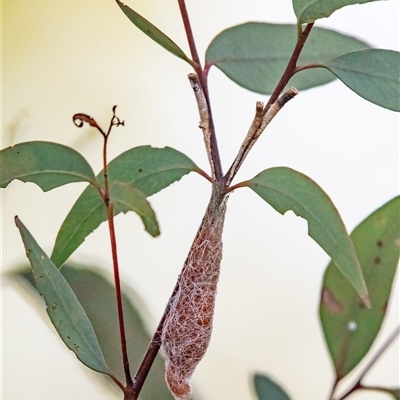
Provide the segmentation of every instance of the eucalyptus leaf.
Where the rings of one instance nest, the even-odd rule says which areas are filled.
[[[184,154],[174,149],[168,147],[162,148],[153,148],[149,146],[142,146],[128,150],[117,157],[109,163],[108,172],[109,183],[112,187],[113,182],[119,182],[131,184],[147,196],[153,195],[176,181],[180,180],[183,176],[193,171],[198,172],[199,168]],[[82,244],[86,237],[96,229],[102,222],[107,220],[107,215],[104,203],[97,190],[89,185],[76,201],[63,223],[58,233],[51,258],[59,268],[77,248]],[[103,171],[96,177],[100,186],[104,185]],[[117,209],[114,214],[116,215],[121,211]]]
[[[61,267],[68,258],[83,242],[87,236],[91,233],[103,222],[107,220],[107,211],[103,200],[98,192],[94,187],[89,185],[82,193],[69,212],[62,225],[57,235],[55,245],[51,257],[52,261],[57,267]]]
[[[366,49],[361,51],[350,52],[325,63],[326,67],[340,79],[343,83],[360,96],[373,103],[390,110],[400,112],[400,53],[395,51],[379,49]]]
[[[258,399],[259,400],[290,400],[290,398],[282,388],[270,378],[268,376],[261,374],[254,374],[254,385]]]
[[[124,381],[124,375],[121,350],[115,289],[112,280],[112,274],[98,267],[67,264],[60,271],[73,290],[91,322],[108,366],[120,381]],[[122,285],[122,294],[128,354],[132,373],[137,370],[150,342],[151,337],[146,328],[146,309],[141,298],[132,288]],[[151,369],[141,392],[141,399],[146,400],[157,399],[174,400],[166,385],[164,374],[164,362],[160,354],[158,355]],[[19,269],[12,274],[20,281],[27,281],[33,286],[32,273],[28,268]],[[104,383],[110,383],[107,387],[116,392],[118,397],[121,391],[106,378]],[[98,374],[99,379],[105,376]]]
[[[335,367],[337,378],[341,379],[354,369],[368,352],[378,333],[385,315],[400,255],[400,197],[396,197],[377,210],[358,225],[351,235],[366,281],[372,305],[370,309],[365,308],[358,298],[347,281],[339,271],[333,260],[329,265],[324,275],[320,306],[320,317],[326,342]]]
[[[147,200],[145,195],[131,184],[119,182],[114,182],[110,189],[110,200],[115,208],[115,213],[133,211],[139,215],[142,220],[146,230],[148,232],[154,237],[160,234],[159,228],[156,216],[151,206]]]
[[[139,29],[159,45],[179,58],[180,58],[192,65],[193,63],[185,54],[181,48],[173,41],[166,35],[150,22],[139,14],[126,5],[120,1],[116,0],[117,4],[132,23]]]
[[[72,148],[56,143],[40,141],[32,141],[18,144],[4,149],[0,151],[1,166],[0,167],[0,174],[1,178],[0,187],[5,189],[11,181],[16,179],[26,182],[31,182],[37,184],[44,192],[69,183],[80,182],[89,182],[95,185],[95,178],[94,173],[91,167],[83,156]]]
[[[362,4],[379,0],[292,0],[294,10],[299,23],[301,24],[314,22],[318,19],[329,17],[333,12],[343,7],[350,5],[358,4]]]
[[[335,262],[337,266],[355,288],[365,303],[369,304],[368,292],[354,247],[338,212],[331,200],[323,190],[312,180],[299,172],[286,167],[276,167],[263,171],[245,184],[255,192],[281,214],[291,210],[297,215],[307,220],[309,236],[315,240]]]
[[[297,40],[297,25],[286,25],[250,22],[232,27],[225,30],[215,37],[209,46],[206,53],[206,62],[208,66],[215,65],[232,80],[241,86],[255,92],[263,94],[271,94],[277,85],[289,61]],[[298,66],[313,63],[323,64],[327,61],[346,53],[371,47],[368,44],[352,37],[331,30],[314,27],[311,32],[305,44],[298,61]],[[325,84],[334,80],[335,76],[324,68],[316,68],[301,71],[294,75],[287,85],[303,90]]]
[[[39,292],[44,298],[47,308],[47,312],[51,320],[59,335],[69,349],[73,351],[79,360],[88,367],[94,370],[111,376],[112,375],[106,363],[95,333],[91,324],[85,312],[71,288],[60,272],[43,251],[21,221],[16,216],[15,221],[23,240],[27,256],[31,264],[34,279],[36,287]]]

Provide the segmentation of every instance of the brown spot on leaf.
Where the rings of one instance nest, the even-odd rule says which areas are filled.
[[[388,301],[387,301],[383,304],[382,309],[383,313],[386,313],[387,308],[388,304]]]
[[[324,287],[322,291],[321,301],[323,305],[327,310],[333,314],[337,314],[342,312],[344,311],[344,307],[336,298],[332,292],[328,289]]]
[[[376,258],[375,256],[374,263],[376,265],[382,264],[381,263],[381,259],[378,255]]]
[[[380,240],[378,240],[376,244],[378,248],[382,248],[383,246],[383,242]]]
[[[138,170],[139,173],[143,172],[143,170],[144,169],[140,168]]]

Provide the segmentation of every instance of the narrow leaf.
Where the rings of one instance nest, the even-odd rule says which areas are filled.
[[[373,103],[393,111],[400,111],[400,53],[395,51],[379,49],[366,49],[345,54],[325,63],[325,66],[339,78],[343,83],[360,96]]]
[[[264,170],[246,184],[282,215],[290,209],[297,215],[307,220],[308,224],[308,233],[326,252],[336,262],[337,266],[355,288],[362,298],[364,302],[369,303],[367,290],[360,266],[352,242],[347,233],[346,229],[336,208],[325,192],[313,181],[301,173],[285,167],[278,167]]]
[[[76,295],[92,324],[105,358],[106,362],[110,369],[121,382],[125,380],[122,361],[115,289],[112,283],[112,276],[108,271],[92,266],[73,265],[67,264],[60,271]],[[151,337],[146,328],[143,300],[132,288],[122,286],[122,292],[128,354],[130,362],[131,371],[137,370],[150,341]],[[151,369],[142,391],[143,399],[155,399],[172,400],[172,396],[166,385],[164,374],[164,363],[160,354],[158,355]],[[28,281],[34,290],[34,284],[30,269],[24,268],[16,270],[12,275],[20,282]],[[98,374],[98,378],[103,379],[106,384],[110,379],[105,379],[104,375]],[[108,385],[111,389],[115,389],[116,385]],[[25,285],[21,285],[21,289],[26,289]]]
[[[26,182],[32,182],[37,184],[44,192],[69,183],[86,181],[95,184],[95,179],[94,172],[84,157],[72,148],[56,143],[40,141],[33,141],[18,144],[4,149],[0,151],[0,157],[1,161],[0,172],[1,178],[0,187],[5,188],[12,180],[16,179]]]
[[[241,86],[255,92],[263,94],[271,94],[279,81],[289,61],[297,40],[297,25],[283,25],[251,22],[229,28],[219,34],[211,43],[206,52],[206,65],[215,65],[232,80]],[[317,63],[323,64],[333,58],[352,51],[368,48],[369,45],[357,39],[331,30],[320,28],[313,28],[305,45],[298,61],[298,65]],[[325,84],[335,79],[335,76],[323,68],[304,70],[298,73],[287,84],[301,90]]]
[[[290,398],[282,388],[278,384],[271,380],[268,376],[261,374],[254,374],[254,384],[258,400],[290,400]]]
[[[146,196],[150,196],[160,191],[192,171],[199,171],[198,167],[184,154],[174,149],[168,147],[162,148],[153,148],[149,146],[141,146],[126,151],[110,162],[108,170],[110,185],[114,182],[120,182],[133,185]],[[91,233],[107,218],[106,210],[103,201],[98,193],[93,187],[89,186],[85,189],[72,208],[63,223],[58,233],[51,258],[56,265],[60,267],[85,239]],[[97,180],[102,187],[104,179],[102,172],[97,176]]]
[[[51,257],[52,261],[57,267],[61,267],[68,258],[83,242],[87,236],[91,233],[103,222],[107,220],[107,211],[103,200],[95,188],[89,185],[82,193],[71,209],[64,221],[58,233],[53,251]]]
[[[120,182],[114,182],[110,189],[110,199],[115,208],[115,213],[133,211],[139,215],[142,220],[146,230],[148,232],[154,237],[160,234],[158,223],[154,212],[144,194],[132,185]]]
[[[185,54],[181,48],[173,41],[166,35],[156,27],[150,22],[126,5],[120,1],[116,0],[117,4],[132,23],[139,29],[159,45],[179,58],[180,58],[192,65],[193,63]]]
[[[335,367],[336,375],[340,379],[347,375],[362,359],[368,352],[378,333],[385,315],[395,275],[400,253],[400,197],[396,197],[374,212],[359,225],[351,235],[366,281],[372,305],[371,309],[366,309],[360,302],[348,282],[337,269],[333,260],[329,265],[325,273],[322,290],[320,308],[320,317],[326,341]]]
[[[15,221],[23,240],[27,255],[31,264],[36,287],[39,292],[44,298],[47,308],[47,312],[59,335],[69,349],[73,351],[79,360],[84,364],[95,371],[111,375],[111,373],[106,363],[92,326],[85,312],[71,288],[56,267],[50,260],[37,243],[30,233],[16,216]]]
[[[300,24],[313,22],[318,19],[329,17],[333,12],[343,7],[350,5],[358,4],[362,4],[379,0],[292,0],[293,4],[293,8],[295,12],[297,18]]]

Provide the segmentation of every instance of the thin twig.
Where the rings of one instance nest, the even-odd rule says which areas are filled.
[[[276,115],[283,107],[286,103],[296,96],[298,92],[295,88],[291,88],[280,96],[268,109],[267,113],[263,114],[263,105],[261,102],[257,102],[256,107],[256,113],[250,128],[233,163],[224,178],[226,186],[229,186],[246,157],[253,146],[268,125]]]
[[[123,361],[123,366],[127,388],[132,387],[133,383],[130,373],[129,363],[126,340],[124,319],[122,299],[117,251],[117,247],[114,222],[114,213],[112,204],[110,202],[110,196],[108,176],[107,147],[108,139],[113,126],[117,126],[122,124],[120,120],[115,115],[116,105],[113,109],[113,114],[108,131],[104,136],[103,153],[103,172],[105,188],[103,197],[107,210],[107,217],[109,229],[113,266],[118,315],[120,336],[122,357]]]
[[[111,203],[108,208],[108,224],[109,228],[110,238],[112,253],[115,288],[116,294],[120,336],[123,365],[127,388],[131,387],[133,383],[130,373],[129,363],[126,340],[124,319],[122,299],[119,271],[117,252],[117,247],[115,233],[113,209]]]
[[[213,179],[216,175],[215,170],[215,166],[213,161],[211,145],[211,136],[210,119],[210,115],[208,106],[204,92],[202,88],[197,74],[192,73],[188,75],[192,88],[194,92],[198,108],[200,119],[200,123],[199,127],[202,129],[203,133],[204,141],[206,150],[210,165]]]
[[[126,381],[126,387],[114,376],[109,374],[110,378],[119,386],[124,393],[125,398],[127,398],[127,391],[132,388],[133,383],[130,375],[125,333],[121,291],[117,253],[117,249],[113,216],[114,217],[112,204],[110,204],[110,199],[108,175],[107,150],[108,139],[113,127],[117,127],[125,124],[116,115],[116,110],[117,106],[112,107],[113,114],[107,132],[104,131],[93,118],[86,114],[82,113],[78,113],[73,116],[73,121],[76,126],[80,128],[86,123],[95,128],[100,132],[103,137],[103,155],[102,153],[103,164],[104,190],[94,182],[105,204],[107,211],[107,218],[109,227],[110,239],[113,263],[114,277],[116,288],[117,307],[119,322],[121,344],[123,363]]]
[[[299,34],[297,42],[287,66],[280,80],[271,96],[264,109],[264,115],[266,114],[270,106],[274,103],[293,75],[296,67],[297,61],[308,37],[314,24],[315,23],[308,23],[303,32]]]
[[[109,136],[114,126],[124,125],[124,121],[121,121],[116,115],[116,106],[112,108],[113,113],[107,133],[100,127],[94,119],[86,114],[80,113],[74,115],[73,120],[74,124],[79,127],[82,127],[84,122],[97,129],[103,137],[103,166],[104,190],[99,188],[99,192],[105,204],[107,211],[107,217],[109,229],[113,266],[117,305],[120,335],[123,364],[126,382],[126,389],[115,377],[111,376],[111,377],[123,391],[130,388],[133,384],[130,373],[128,356],[126,342],[125,330],[120,282],[116,238],[115,234],[113,205],[110,202],[110,196],[108,176],[107,147]]]
[[[198,76],[198,78],[206,100],[208,111],[208,120],[210,144],[210,154],[213,161],[215,172],[215,178],[217,181],[221,181],[223,176],[222,167],[216,136],[213,118],[211,110],[207,79],[207,72],[202,70],[202,65],[197,50],[185,2],[185,0],[178,0],[178,2],[185,30],[189,46],[193,60],[198,66],[195,70]]]
[[[245,139],[242,144],[238,154],[227,173],[223,178],[223,181],[226,186],[230,185],[234,177],[242,164],[248,153],[269,123],[283,105],[297,94],[290,91],[285,93],[279,98],[280,94],[296,71],[296,65],[301,52],[314,24],[312,23],[308,23],[303,32],[299,31],[297,42],[287,66],[281,78],[263,110],[260,110],[260,103],[257,103],[256,108],[256,115]],[[262,122],[260,122],[261,116],[263,117]]]
[[[390,346],[399,335],[400,333],[400,326],[398,326],[396,330],[392,333],[383,345],[362,371],[357,380],[349,390],[337,400],[343,400],[349,396],[350,394],[359,389],[369,388],[368,387],[364,387],[361,382],[362,380],[371,369],[375,365],[377,361],[384,353]]]
[[[208,89],[207,74],[202,73],[199,77],[202,88],[206,99],[208,111],[209,118],[210,144],[211,159],[213,160],[213,163],[215,175],[215,179],[217,182],[221,182],[223,177],[223,173],[221,160],[219,151],[214,122],[211,108],[210,103],[210,98]]]
[[[200,73],[202,69],[200,58],[199,58],[194,38],[191,26],[190,21],[185,2],[185,0],[178,0],[179,7],[187,38],[193,61],[197,64],[198,68],[197,73]]]

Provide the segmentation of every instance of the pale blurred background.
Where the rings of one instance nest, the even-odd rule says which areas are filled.
[[[171,146],[185,153],[204,169],[208,169],[192,91],[186,77],[191,67],[154,43],[131,24],[112,0],[27,1],[3,0],[3,115],[2,148],[22,141],[39,140],[56,141],[73,147],[84,154],[97,172],[101,166],[101,137],[93,130],[75,128],[70,117],[77,112],[88,113],[107,126],[112,106],[118,104],[117,114],[126,121],[126,127],[114,131],[110,143],[110,157],[137,145]],[[326,400],[333,376],[317,314],[321,279],[329,258],[307,235],[306,223],[292,214],[281,216],[247,188],[234,193],[230,198],[224,236],[224,254],[212,341],[208,352],[192,379],[199,398],[206,400],[251,400],[250,374],[256,371],[268,373],[284,386],[293,399]],[[316,89],[303,92],[284,109],[252,151],[235,182],[250,178],[267,167],[281,165],[298,169],[319,183],[335,202],[349,231],[374,210],[399,192],[399,116],[359,98],[337,81]],[[209,184],[198,175],[192,174],[150,199],[158,215],[162,236],[153,240],[144,230],[136,215],[118,216],[116,223],[122,279],[139,293],[148,306],[148,328],[153,331],[162,313],[199,224],[209,197]],[[113,396],[92,378],[95,373],[85,369],[66,348],[15,283],[6,278],[3,283],[2,325],[3,345],[3,400],[42,399],[109,399]],[[4,274],[25,262],[23,247],[12,217],[18,214],[45,250],[50,253],[58,230],[65,216],[85,185],[75,183],[44,194],[33,184],[14,182],[2,194],[2,260]],[[249,21],[295,23],[291,0],[202,0],[186,0],[200,54],[204,54],[213,37],[227,27]],[[224,169],[229,166],[252,119],[255,101],[267,98],[246,91],[227,79],[219,70],[213,69],[210,75],[210,88]],[[388,1],[348,7],[317,23],[360,38],[377,47],[399,50],[399,1]],[[165,32],[189,53],[176,0],[138,0],[126,2]],[[111,268],[107,231],[104,225],[91,235],[73,256],[72,260]],[[392,386],[399,385],[399,346],[397,342],[368,376],[367,383]],[[375,350],[399,323],[399,286],[397,281],[384,327]],[[383,400],[389,397],[376,393],[360,393],[351,399]]]

